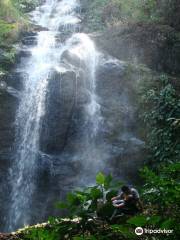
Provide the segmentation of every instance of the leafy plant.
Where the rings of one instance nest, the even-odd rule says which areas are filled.
[[[164,166],[156,173],[146,167],[141,171],[141,175],[145,180],[145,184],[143,188],[143,198],[146,203],[147,215],[151,215],[150,219],[146,222],[150,225],[159,226],[157,227],[168,229],[174,229],[174,234],[172,239],[176,238],[180,229],[176,224],[179,220],[180,202],[180,163],[174,163],[172,164],[168,164]]]
[[[164,1],[158,0],[160,1],[154,0],[125,0],[127,1],[121,0],[96,0],[88,1],[88,0],[84,3],[88,4],[86,18],[86,23],[90,30],[103,30],[105,27],[118,24],[120,22],[146,22],[150,23],[154,22],[161,23],[168,23],[170,16],[173,17],[173,12],[177,5],[175,1],[163,0]]]
[[[106,214],[108,215],[112,215],[113,208],[112,207],[111,201],[111,197],[115,195],[118,191],[121,185],[122,185],[120,182],[114,181],[110,175],[106,177],[106,176],[101,173],[98,173],[96,177],[96,183],[97,185],[90,187],[85,188],[83,191],[79,190],[69,194],[68,193],[66,202],[61,202],[57,204],[57,207],[61,209],[68,209],[70,219],[71,218],[73,218],[77,216],[81,218],[82,225],[88,220],[86,219],[93,218],[96,214],[100,214],[102,219],[106,219]],[[104,211],[106,213],[105,215],[101,215]],[[106,208],[106,211],[103,210]]]
[[[30,228],[25,230],[24,235],[25,239],[30,240],[57,240],[61,239],[84,240],[107,240],[115,238],[121,240],[125,240],[136,239],[135,228],[140,226],[155,229],[174,229],[174,233],[170,238],[176,240],[178,228],[173,225],[178,221],[178,209],[179,211],[178,200],[179,196],[177,192],[179,185],[178,181],[179,177],[180,164],[175,164],[164,168],[160,175],[157,175],[146,168],[141,171],[141,176],[145,179],[146,183],[142,191],[142,195],[146,204],[145,211],[139,215],[129,217],[125,216],[119,219],[118,224],[114,224],[109,221],[110,215],[114,210],[112,206],[110,198],[106,197],[112,192],[113,196],[116,188],[116,194],[122,184],[112,179],[112,176],[106,176],[99,172],[96,177],[96,186],[87,187],[83,190],[77,190],[72,193],[69,193],[65,202],[59,202],[57,205],[58,208],[67,210],[65,219],[56,217],[50,217],[46,226],[40,228],[36,227]],[[162,239],[161,236],[155,239]]]
[[[43,228],[36,229],[38,228],[33,228],[35,229],[32,229],[26,233],[25,238],[27,240],[54,240],[58,239],[59,235],[59,233],[58,235],[55,231],[51,231]]]
[[[13,24],[7,23],[6,21],[2,20],[0,20],[0,41],[4,40],[4,38],[6,38],[11,31],[15,28],[15,25]]]
[[[142,118],[145,125],[146,131],[147,147],[149,151],[150,155],[149,154],[150,162],[153,163],[155,167],[165,163],[170,163],[177,162],[180,157],[180,127],[179,123],[180,113],[180,100],[177,93],[175,89],[171,83],[169,78],[165,75],[161,75],[159,79],[155,81],[150,82],[142,88],[142,96],[140,105],[142,110]]]

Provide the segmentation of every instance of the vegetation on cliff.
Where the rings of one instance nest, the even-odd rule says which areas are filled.
[[[178,89],[173,86],[172,79],[164,74],[158,77],[155,81],[144,81],[144,86],[141,90],[142,96],[141,100],[142,114],[143,121],[145,124],[146,134],[145,138],[150,153],[149,158],[150,163],[152,168],[152,166],[160,168],[164,164],[169,164],[179,161],[180,153],[180,104],[179,93]]]
[[[177,29],[179,29],[180,22],[180,18],[178,13],[180,8],[180,4],[178,0],[125,0],[127,1],[119,0],[94,0],[90,1],[86,0],[81,2],[86,10],[86,20],[90,29],[93,30],[101,30],[106,27],[111,26],[116,24],[137,22],[150,23],[162,24],[169,25]]]
[[[12,45],[17,42],[18,39],[21,32],[28,29],[29,23],[27,15],[25,13],[31,10],[37,5],[38,1],[39,0],[1,0],[0,3],[0,70],[1,72],[8,71],[10,65],[14,62],[15,58],[15,51],[16,53],[15,47]]]

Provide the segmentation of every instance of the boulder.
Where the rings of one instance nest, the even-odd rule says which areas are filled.
[[[22,39],[22,44],[27,45],[25,46],[29,46],[36,45],[37,44],[37,40],[36,36],[27,36]]]
[[[60,73],[54,72],[51,76],[48,87],[48,90],[46,102],[46,113],[44,118],[42,130],[43,136],[41,140],[41,147],[42,151],[51,154],[57,153],[62,151],[64,147],[67,140],[68,129],[70,125],[75,102],[75,89],[76,77],[74,72],[67,72],[61,75]]]
[[[63,60],[61,61],[65,61],[74,66],[78,68],[80,68],[81,64],[81,59],[79,57],[68,50],[66,50],[62,55],[61,59]]]

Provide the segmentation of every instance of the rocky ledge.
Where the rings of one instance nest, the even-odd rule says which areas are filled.
[[[14,234],[12,234],[0,233],[0,240],[20,240],[21,239],[18,235]]]

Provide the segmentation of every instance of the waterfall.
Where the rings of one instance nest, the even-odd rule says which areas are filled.
[[[98,64],[98,58],[99,56],[92,41],[87,35],[83,33],[78,33],[80,34],[74,34],[70,40],[67,41],[72,45],[72,48],[69,47],[70,51],[70,53],[77,55],[80,59],[80,60],[85,62],[86,70],[86,77],[85,75],[86,81],[86,88],[90,97],[90,99],[86,107],[87,114],[88,118],[88,121],[90,121],[92,125],[91,130],[92,135],[96,135],[97,132],[99,128],[99,125],[101,121],[100,106],[98,103],[96,92],[96,68]],[[80,43],[74,46],[73,47],[73,42],[78,42]]]
[[[16,116],[15,127],[16,125],[15,158],[10,171],[11,195],[9,213],[7,217],[6,230],[11,231],[23,226],[32,222],[33,215],[36,210],[33,206],[32,202],[35,194],[38,194],[36,190],[36,184],[38,173],[38,162],[40,151],[40,139],[42,128],[42,122],[46,112],[46,97],[48,89],[48,85],[51,80],[52,73],[55,69],[61,73],[68,71],[67,66],[62,67],[63,55],[66,51],[75,56],[80,60],[81,66],[79,66],[84,75],[84,90],[89,99],[84,107],[85,123],[85,128],[84,135],[81,139],[84,145],[83,153],[79,153],[83,159],[84,171],[91,169],[90,174],[94,171],[94,167],[98,165],[98,150],[95,141],[99,126],[102,120],[100,112],[100,107],[96,93],[96,67],[98,63],[98,56],[94,44],[86,34],[82,33],[75,33],[79,28],[80,20],[77,11],[79,4],[78,0],[46,0],[44,4],[31,13],[31,17],[33,22],[47,29],[39,32],[36,37],[37,45],[28,47],[31,55],[26,62],[21,61],[18,71],[22,72],[27,77],[23,77],[23,89],[20,95],[20,101]],[[56,41],[58,36],[65,31],[71,34],[64,44]]]
[[[83,149],[79,149],[78,157],[80,158],[83,163],[82,177],[82,181],[89,184],[95,176],[94,173],[98,172],[102,167],[103,164],[102,159],[102,152],[99,148],[101,143],[98,137],[98,132],[101,124],[103,120],[101,114],[101,110],[100,105],[98,102],[98,97],[96,91],[96,68],[98,67],[99,59],[99,54],[96,50],[95,46],[93,42],[89,37],[89,36],[83,33],[77,33],[72,35],[72,36],[67,42],[68,49],[69,53],[79,58],[80,62],[80,67],[83,71],[84,75],[84,91],[88,97],[87,96],[88,100],[84,107],[85,117],[83,133],[84,133],[80,141],[83,143]]]

